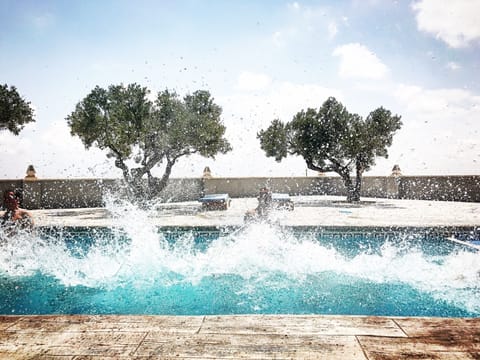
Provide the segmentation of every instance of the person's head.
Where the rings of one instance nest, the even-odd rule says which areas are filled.
[[[14,192],[15,191],[7,190],[4,194],[4,206],[5,206],[7,210],[13,210],[17,209],[19,205],[18,200]]]
[[[258,200],[260,203],[267,204],[271,202],[271,194],[270,190],[266,187],[265,187],[261,189],[260,190]]]

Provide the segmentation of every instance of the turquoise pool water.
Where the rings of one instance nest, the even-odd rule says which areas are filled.
[[[281,228],[267,224],[254,224],[242,229],[219,231],[187,231],[183,230],[163,231],[146,227],[116,230],[109,229],[73,231],[57,229],[32,235],[20,235],[0,248],[0,314],[171,314],[175,315],[212,314],[338,314],[412,316],[478,317],[480,313],[480,264],[477,252],[430,233],[416,233],[376,232],[364,233],[329,231],[310,229]]]

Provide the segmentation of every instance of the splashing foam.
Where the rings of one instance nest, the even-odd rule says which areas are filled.
[[[465,251],[453,252],[440,258],[432,258],[426,255],[417,247],[411,247],[406,251],[387,241],[379,252],[364,251],[349,257],[332,247],[323,245],[311,234],[297,235],[270,224],[262,223],[251,224],[237,232],[215,239],[203,250],[199,249],[192,234],[187,232],[173,244],[163,237],[152,222],[150,210],[141,210],[129,203],[109,198],[106,205],[115,219],[116,227],[122,230],[107,238],[99,237],[83,256],[74,256],[61,237],[54,239],[36,234],[18,234],[4,243],[0,248],[0,272],[1,276],[18,277],[30,276],[38,272],[55,278],[66,286],[79,285],[111,289],[126,286],[140,287],[155,284],[166,286],[187,282],[195,285],[207,277],[223,275],[233,275],[253,281],[262,281],[274,274],[282,274],[285,278],[303,281],[309,276],[329,272],[378,283],[405,283],[421,291],[431,293],[434,297],[458,304],[470,311],[480,312],[480,300],[471,294],[478,293],[480,268],[478,254]],[[283,284],[274,284],[280,288]]]

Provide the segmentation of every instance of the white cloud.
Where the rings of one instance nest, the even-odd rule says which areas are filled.
[[[38,126],[36,122],[26,125],[19,135],[15,135],[8,131],[4,130],[0,131],[0,157],[2,160],[0,168],[0,176],[4,178],[21,178],[25,175],[26,167],[33,161],[32,157],[38,150],[38,143],[36,140],[36,135]]]
[[[405,109],[414,113],[422,120],[428,121],[432,120],[436,121],[445,120],[462,122],[469,121],[473,123],[477,123],[476,119],[480,118],[480,96],[474,94],[464,89],[424,89],[418,86],[400,84],[396,89],[395,96]]]
[[[337,98],[340,102],[343,98],[342,92],[336,89],[323,87],[315,84],[296,84],[288,82],[283,82],[285,83],[278,84],[269,96],[269,102],[275,104],[274,113],[285,120],[289,121],[293,115],[302,109],[305,109],[309,107],[316,108],[320,107],[328,97],[333,96]]]
[[[69,126],[64,122],[53,122],[50,127],[38,135],[39,142],[42,146],[37,146],[33,161],[36,167],[40,177],[59,177],[72,176],[73,173],[75,177],[90,177],[94,176],[105,177],[118,177],[120,173],[113,165],[112,160],[107,160],[105,152],[95,147],[93,147],[87,151],[78,137],[71,136]]]
[[[329,38],[332,39],[335,37],[338,32],[338,28],[336,22],[334,21],[330,21],[328,25],[328,30]]]
[[[446,65],[447,68],[451,70],[455,71],[461,68],[459,64],[455,62],[448,62]]]
[[[48,128],[39,136],[41,143],[50,147],[55,147],[58,151],[69,150],[75,152],[83,147],[78,139],[71,136],[69,128],[66,122],[55,122]]]
[[[409,167],[406,173],[413,174],[478,174],[480,170],[480,147],[477,140],[480,135],[480,125],[478,121],[480,114],[480,96],[463,89],[427,89],[417,86],[401,84],[393,94],[399,104],[404,125],[395,138],[392,150],[393,159],[397,162],[401,162],[402,169]]]
[[[332,56],[339,56],[340,60],[339,75],[344,78],[355,78],[378,79],[384,78],[388,72],[387,66],[383,64],[379,58],[365,46],[357,43],[351,43],[337,47],[333,52]]]
[[[449,1],[427,0],[421,0],[412,4],[412,7],[416,14],[417,25],[418,29],[432,34],[437,38],[445,42],[451,47],[456,48],[465,47],[476,41],[480,40],[480,0],[461,0]]]
[[[288,3],[288,7],[294,10],[295,11],[299,10],[300,8],[300,4],[298,2],[294,2],[289,4]]]
[[[39,130],[37,126],[28,125],[18,136],[5,132],[0,132],[0,157],[4,158],[0,172],[0,176],[10,178],[22,178],[25,174],[26,169],[29,164],[33,164],[37,171],[37,176],[41,178],[86,177],[117,177],[122,175],[113,165],[112,161],[107,159],[105,153],[97,148],[93,148],[87,151],[79,139],[70,135],[70,131],[66,122],[55,122],[44,130]]]
[[[31,139],[20,135],[17,136],[8,131],[2,130],[0,133],[1,154],[3,159],[2,162],[11,157],[19,154],[23,155],[32,152],[33,146]]]
[[[315,84],[297,84],[289,82],[272,82],[271,86],[260,94],[252,94],[238,93],[227,97],[219,98],[220,105],[222,106],[224,116],[231,119],[235,119],[231,125],[227,124],[227,132],[230,128],[232,133],[236,134],[244,130],[249,131],[251,130],[256,131],[267,124],[276,117],[278,117],[285,121],[290,121],[294,114],[301,110],[310,107],[319,108],[329,96],[335,96],[339,101],[343,100],[343,94],[337,89],[323,87]],[[241,119],[240,123],[237,119]]]
[[[281,31],[276,31],[272,36],[272,40],[275,46],[279,47],[283,47],[285,44],[284,40],[283,39],[283,35]]]
[[[269,86],[271,82],[271,80],[269,76],[265,74],[256,73],[245,71],[238,76],[236,88],[243,91],[252,91],[263,90]]]

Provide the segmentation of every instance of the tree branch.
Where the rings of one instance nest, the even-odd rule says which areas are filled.
[[[336,171],[334,167],[332,166],[324,166],[322,167],[315,165],[311,159],[307,160],[306,159],[307,168],[314,171],[323,172],[334,172]]]

